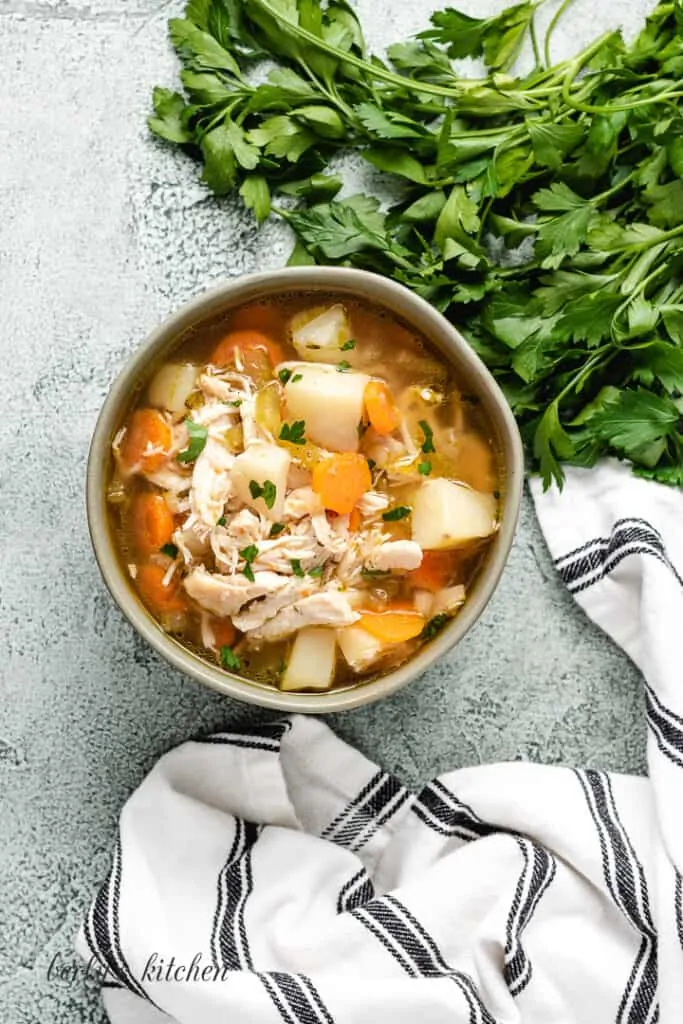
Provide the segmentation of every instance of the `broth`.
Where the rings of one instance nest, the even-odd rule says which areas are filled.
[[[299,692],[355,685],[398,666],[436,633],[464,604],[497,528],[500,470],[494,437],[476,398],[464,392],[450,365],[417,333],[386,310],[343,295],[295,293],[239,307],[186,331],[165,361],[149,369],[114,440],[108,506],[118,551],[138,596],[162,627],[196,654],[256,682]]]

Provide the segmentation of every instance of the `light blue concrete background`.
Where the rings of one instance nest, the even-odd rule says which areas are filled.
[[[101,1012],[93,985],[46,978],[55,953],[75,964],[70,952],[78,923],[105,868],[120,806],[160,753],[194,733],[244,721],[255,712],[199,688],[167,667],[134,634],[105,593],[91,554],[84,515],[83,478],[89,436],[109,383],[133,347],[169,311],[216,279],[283,264],[290,244],[282,227],[270,223],[259,233],[234,202],[212,200],[200,186],[195,165],[149,137],[145,125],[151,87],[174,82],[175,62],[166,43],[165,22],[181,5],[147,0],[1,0],[0,15],[0,386],[0,606],[2,645],[0,695],[0,1021],[5,1024],[101,1021]],[[516,757],[634,771],[644,768],[644,727],[638,674],[625,657],[588,623],[557,580],[527,498],[516,544],[500,589],[480,623],[455,652],[411,689],[386,702],[333,720],[342,735],[414,785],[449,767]],[[608,4],[577,0],[557,37],[557,54],[567,54],[618,22],[633,32],[649,5],[643,0]],[[426,25],[431,0],[360,0],[356,5],[376,49]],[[463,5],[474,14],[498,9],[497,0],[471,0]]]

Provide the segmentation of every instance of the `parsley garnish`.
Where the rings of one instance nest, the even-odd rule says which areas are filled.
[[[244,576],[251,582],[255,582],[255,577],[251,562],[252,563],[258,556],[259,552],[257,545],[250,545],[239,551],[239,555],[246,563],[244,568],[242,571]]]
[[[298,577],[304,577],[305,575],[304,571],[302,568],[301,563],[299,559],[291,559],[290,562],[292,569],[293,574]]]
[[[282,368],[278,373],[279,379],[283,385],[287,384],[292,376],[292,370],[286,368]]]
[[[354,349],[356,345],[355,339],[348,339],[341,347],[341,351],[348,351]]]
[[[227,520],[225,516],[221,516],[217,521],[217,525],[222,527],[226,526]]]
[[[160,551],[164,554],[173,559],[177,558],[178,554],[178,548],[175,544],[171,543],[166,543],[161,547]]]
[[[432,468],[432,463],[428,460],[422,460],[418,465],[418,472],[422,475],[427,475],[431,474]]]
[[[283,423],[281,429],[279,436],[280,439],[295,445],[305,445],[306,441],[304,436],[305,430],[305,421],[301,420],[290,423]]]
[[[411,508],[407,506],[398,506],[387,511],[382,514],[382,519],[385,521],[398,521],[403,519],[411,514]]]
[[[271,480],[265,480],[262,486],[256,480],[250,480],[249,485],[250,493],[253,499],[263,498],[264,502],[269,510],[273,508],[277,494],[277,489]]]
[[[371,472],[375,469],[376,465],[376,461],[370,458],[367,459],[368,466]]]
[[[230,646],[225,645],[220,648],[220,662],[222,667],[228,670],[239,672],[242,668],[242,662],[238,655],[235,654]]]
[[[323,575],[323,566],[318,566],[311,569],[308,574],[311,577],[318,578]]]
[[[286,524],[278,522],[274,522],[271,527],[269,534],[269,538],[275,538],[285,530]]]
[[[424,440],[421,446],[422,452],[426,454],[433,453],[436,451],[433,442],[433,431],[432,429],[426,420],[420,420],[419,424],[424,436]]]
[[[448,615],[444,613],[440,613],[429,620],[425,625],[419,637],[424,640],[429,640],[435,637],[440,631],[449,619]]]
[[[303,379],[303,375],[300,373],[295,373],[291,379],[291,383],[295,383]]]
[[[390,575],[390,571],[384,570],[372,569],[364,566],[361,570],[361,576],[368,578],[378,578],[385,577]]]
[[[242,405],[243,400],[242,399],[239,399],[235,400],[230,400],[227,404],[233,407],[238,408]]]
[[[176,458],[178,462],[185,464],[195,461],[203,450],[206,444],[208,436],[208,430],[206,427],[196,424],[188,418],[185,422],[188,433],[188,447],[184,450],[177,454]]]
[[[337,372],[348,372],[351,368],[351,364],[346,360],[342,360],[337,366]]]

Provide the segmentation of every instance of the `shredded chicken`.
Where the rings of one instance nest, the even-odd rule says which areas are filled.
[[[251,643],[271,642],[289,636],[306,626],[330,626],[338,628],[351,625],[361,617],[353,609],[347,598],[337,590],[328,590],[302,598],[295,603],[285,608],[259,628],[248,633]]]
[[[233,618],[233,624],[241,631],[248,633],[261,627],[283,609],[290,606],[301,599],[307,597],[318,589],[318,585],[310,578],[301,579],[294,577],[288,580],[286,585],[277,592],[261,600],[252,601]]]
[[[185,589],[190,597],[198,603],[200,607],[218,617],[235,616],[244,605],[251,601],[276,593],[288,584],[288,578],[266,571],[254,574],[254,582],[241,574],[230,576],[208,572],[204,566],[198,566],[189,573],[184,581]]]
[[[394,570],[409,571],[419,568],[422,561],[422,550],[416,542],[407,540],[386,541],[377,546],[372,553],[368,561],[369,568],[380,571],[390,571]]]
[[[311,522],[315,536],[318,542],[327,552],[336,557],[339,558],[343,555],[348,546],[348,525],[345,531],[341,532],[332,528],[328,520],[325,512],[321,511],[311,516]]]
[[[235,458],[221,442],[209,437],[204,448],[196,460],[194,466],[190,496],[190,505],[193,515],[208,528],[213,528],[222,514],[231,489],[230,472]]]
[[[390,498],[388,494],[375,491],[367,491],[360,499],[357,504],[357,508],[363,518],[371,521],[387,509],[390,503]]]
[[[322,504],[319,497],[310,486],[303,486],[290,491],[285,500],[283,516],[284,521],[300,519],[306,516],[310,516],[316,513],[323,511]]]
[[[238,541],[241,547],[245,547],[249,545],[254,544],[268,536],[271,524],[249,509],[243,508],[231,518],[226,527],[228,535]]]

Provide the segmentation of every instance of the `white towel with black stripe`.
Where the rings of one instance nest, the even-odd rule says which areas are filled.
[[[625,467],[610,462],[593,471],[571,470],[563,493],[535,494],[540,519],[559,571],[582,606],[635,660],[645,675],[649,728],[649,779],[520,763],[464,768],[441,776],[416,794],[335,737],[320,720],[299,717],[186,743],[163,757],[123,809],[112,869],[93,904],[78,940],[79,951],[103,977],[103,996],[112,1024],[597,1024],[678,1024],[683,1017],[683,679],[679,640],[683,626],[683,493],[634,478]]]

